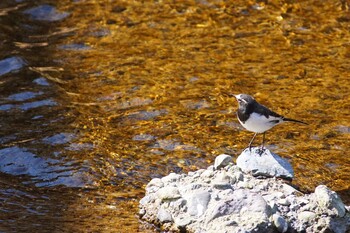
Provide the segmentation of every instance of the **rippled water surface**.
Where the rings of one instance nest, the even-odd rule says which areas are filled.
[[[104,1],[100,0],[56,1],[5,1],[0,2],[0,174],[0,232],[154,232],[154,228],[140,223],[137,217],[137,202],[143,195],[145,185],[150,179],[174,172],[185,172],[209,166],[219,153],[228,153],[236,157],[247,145],[253,134],[242,129],[235,118],[236,102],[229,94],[247,93],[255,96],[258,101],[289,117],[309,122],[308,126],[287,124],[276,127],[267,134],[269,148],[292,162],[296,176],[293,183],[305,191],[310,191],[320,184],[325,184],[340,193],[345,201],[350,205],[350,145],[350,5],[345,1],[232,1]]]

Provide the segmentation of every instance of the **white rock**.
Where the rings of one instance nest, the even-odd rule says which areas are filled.
[[[179,212],[183,211],[186,207],[186,203],[187,203],[185,199],[184,198],[180,198],[178,199],[173,201],[169,203],[169,208],[173,209],[172,210],[172,211]]]
[[[198,217],[204,214],[207,209],[208,204],[210,200],[210,193],[207,191],[198,191],[196,192],[191,194],[184,197],[184,198],[187,202],[187,206],[188,208],[187,212],[192,216],[196,216]]]
[[[231,188],[231,185],[230,185],[233,180],[233,178],[228,175],[227,172],[223,171],[217,174],[215,179],[211,182],[214,188],[225,189]]]
[[[160,223],[170,222],[172,221],[172,217],[170,213],[165,209],[164,208],[160,208],[158,211],[157,217]]]
[[[227,165],[232,161],[232,157],[229,155],[225,154],[221,154],[215,158],[214,166],[215,170],[221,168],[221,167],[225,167]]]
[[[243,181],[244,177],[242,172],[239,171],[234,173],[234,177],[236,178],[236,181]]]
[[[240,218],[234,220],[238,222],[239,225],[244,225],[249,227],[247,228],[253,229],[262,222],[267,222],[270,215],[271,215],[269,207],[265,201],[260,195],[248,191],[246,190],[240,189],[234,191],[232,195],[227,197],[227,199],[220,199],[216,205],[211,208],[213,209],[208,210],[208,222],[213,221],[214,219],[222,217],[222,216],[239,214]]]
[[[142,208],[140,209],[139,210],[139,215],[142,216],[146,214],[146,210]]]
[[[286,220],[281,216],[278,214],[273,214],[272,218],[273,218],[274,225],[275,225],[279,232],[283,233],[287,232],[288,228],[288,224]]]
[[[209,169],[205,170],[200,176],[203,178],[210,178],[214,175],[214,171],[213,171]]]
[[[177,187],[164,187],[160,189],[156,192],[156,193],[159,199],[164,200],[166,200],[177,199],[181,197],[181,195]]]
[[[282,199],[280,199],[276,202],[279,204],[284,206],[288,206],[291,205],[290,201],[284,198]]]
[[[264,151],[261,155],[259,154],[260,148],[256,147],[252,147],[250,152],[249,148],[245,149],[238,157],[236,161],[238,167],[240,167],[243,171],[247,173],[251,172],[255,176],[279,177],[284,178],[291,179],[294,177],[294,173],[293,169],[291,165],[288,161],[273,153],[266,149]]]
[[[293,187],[287,184],[283,184],[282,186],[283,192],[284,192],[286,196],[294,194],[301,194],[301,192],[300,192]]]
[[[192,222],[192,218],[188,217],[178,217],[180,218],[175,218],[175,223],[177,227],[177,228],[182,229],[184,228]]]
[[[207,188],[211,186],[206,184],[201,183],[197,183],[197,182],[195,183],[191,183],[187,184],[186,182],[183,186],[178,187],[180,194],[184,195],[186,194],[195,192],[196,190],[205,189],[209,189]]]
[[[152,202],[153,200],[153,196],[151,195],[147,195],[145,196],[140,200],[140,204],[144,206]]]
[[[181,178],[181,175],[174,173],[170,173],[170,174],[162,178],[161,177],[161,181],[165,184],[175,182]]]
[[[300,212],[298,215],[298,219],[303,222],[310,222],[314,220],[316,216],[316,213],[309,211],[302,211],[304,212]]]
[[[316,187],[315,192],[316,200],[319,205],[322,209],[327,209],[331,210],[335,214],[341,217],[345,216],[346,211],[344,203],[342,201],[337,194],[333,191],[329,189],[324,185],[321,185]]]
[[[146,188],[146,192],[149,193],[155,192],[164,186],[164,184],[161,180],[160,178],[156,178],[152,179],[147,185]]]

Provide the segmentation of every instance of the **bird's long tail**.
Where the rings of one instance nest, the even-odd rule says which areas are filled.
[[[299,123],[303,124],[308,125],[307,123],[297,120],[288,118],[283,118],[283,121],[287,121]]]

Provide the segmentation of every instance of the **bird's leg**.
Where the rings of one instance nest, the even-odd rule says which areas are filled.
[[[261,149],[264,149],[265,137],[265,131],[263,134],[263,138],[262,142]]]
[[[259,149],[259,154],[262,155],[262,154],[265,150],[264,144],[265,142],[265,131],[263,134],[263,138],[260,150]]]
[[[249,150],[251,153],[251,145],[253,142],[257,134],[256,132],[250,142],[248,148],[249,146]]]

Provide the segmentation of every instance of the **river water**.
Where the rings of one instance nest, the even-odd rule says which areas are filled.
[[[325,184],[339,193],[346,203],[350,205],[350,145],[350,5],[345,1],[205,1],[113,1],[101,0],[49,1],[3,0],[0,4],[0,198],[0,232],[155,232],[155,228],[139,222],[137,215],[139,199],[143,197],[145,184],[155,177],[160,177],[172,172],[187,172],[209,166],[220,152],[230,154],[236,158],[247,145],[253,134],[242,129],[235,117],[237,103],[229,94],[247,93],[255,96],[258,101],[289,117],[305,121],[310,125],[283,124],[267,133],[267,147],[290,161],[295,169],[294,184],[304,191],[312,191],[318,184]]]

